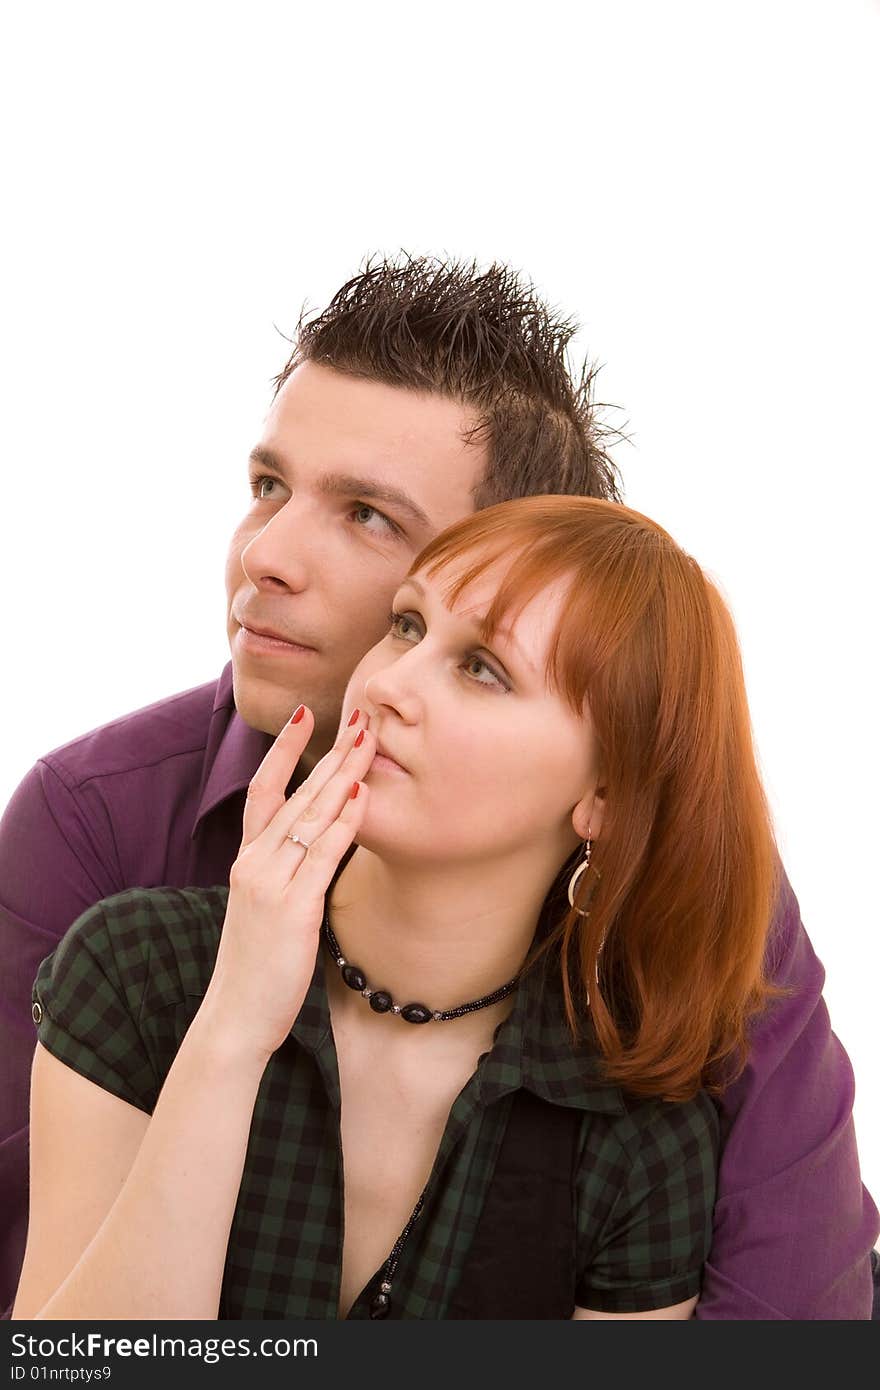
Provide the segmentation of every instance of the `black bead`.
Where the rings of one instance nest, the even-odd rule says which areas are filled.
[[[372,993],[369,998],[370,1007],[375,1011],[381,1013],[387,1012],[391,1009],[393,1001],[391,996],[386,991],[378,990]]]
[[[342,969],[342,977],[347,986],[355,990],[362,991],[366,986],[366,979],[363,973],[355,966],[351,964],[346,964]]]
[[[387,1294],[382,1293],[378,1293],[373,1299],[370,1305],[370,1318],[374,1320],[386,1318],[390,1310],[390,1300]]]
[[[419,1003],[412,1003],[405,1006],[401,1009],[401,1016],[405,1021],[415,1024],[422,1024],[432,1020],[433,1015],[432,1011],[425,1006]]]

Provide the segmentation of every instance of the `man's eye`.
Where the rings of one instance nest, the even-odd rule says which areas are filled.
[[[255,500],[273,500],[276,496],[281,485],[279,480],[269,475],[259,475],[250,479],[250,489]]]
[[[400,534],[400,528],[385,515],[369,504],[356,503],[353,507],[351,515],[357,525],[365,530],[382,531],[394,534]]]

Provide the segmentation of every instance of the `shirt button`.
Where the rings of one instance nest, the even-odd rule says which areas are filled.
[[[42,1019],[43,1013],[42,1006],[38,1001],[34,1001],[32,1007],[32,1017],[35,1024],[39,1025]]]

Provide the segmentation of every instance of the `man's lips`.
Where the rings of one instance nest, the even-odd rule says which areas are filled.
[[[296,636],[281,631],[249,619],[245,620],[234,618],[243,632],[248,635],[253,636],[266,642],[301,650],[317,650]]]

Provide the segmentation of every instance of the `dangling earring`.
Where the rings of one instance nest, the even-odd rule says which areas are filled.
[[[587,838],[584,844],[584,858],[574,871],[570,879],[568,887],[568,901],[578,914],[585,917],[590,916],[589,911],[577,908],[574,899],[576,888],[580,879],[590,867],[593,844],[591,827],[588,827]],[[590,993],[586,990],[586,1006],[590,1007]],[[598,986],[598,954],[597,956],[595,979]],[[604,933],[602,941],[599,947],[599,955],[603,949],[605,938]],[[599,870],[594,870],[595,876],[599,878]]]
[[[568,902],[580,915],[587,916],[589,912],[577,908],[574,900],[575,890],[580,879],[589,868],[591,860],[593,843],[591,825],[587,833],[587,838],[584,844],[584,859],[577,867],[569,880],[568,889]]]

